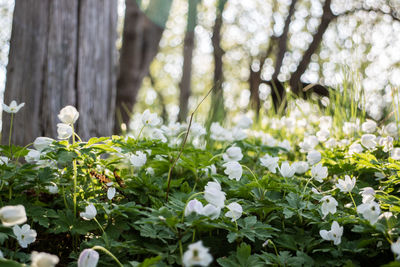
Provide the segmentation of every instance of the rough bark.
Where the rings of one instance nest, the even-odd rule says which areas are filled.
[[[144,77],[148,74],[150,64],[158,52],[159,43],[167,20],[172,0],[152,0],[146,12],[142,12],[136,1],[130,0],[126,0],[126,6],[123,35],[123,41],[120,55],[119,72],[117,83],[117,93],[114,132],[118,133],[121,132],[121,123],[128,124],[130,119],[133,107],[136,101],[136,98]]]
[[[219,0],[218,4],[217,13],[213,29],[212,42],[213,47],[214,69],[213,87],[212,98],[212,103],[210,113],[209,122],[211,122],[222,119],[225,113],[224,106],[223,90],[222,86],[223,80],[223,64],[222,59],[225,52],[222,48],[220,43],[221,41],[221,30],[223,22],[222,14],[227,0]]]
[[[112,131],[113,119],[114,98],[115,90],[115,68],[116,50],[115,46],[117,14],[117,3],[113,1],[101,0],[16,0],[13,21],[10,50],[5,93],[5,104],[13,100],[27,103],[14,117],[14,128],[12,139],[14,144],[25,145],[31,142],[38,136],[47,136],[56,138],[56,125],[58,121],[57,114],[64,105],[75,105],[81,114],[76,126],[79,135],[84,139],[97,135],[110,135]],[[3,112],[3,144],[8,140],[8,133],[10,125],[10,115]]]
[[[195,36],[194,31],[197,20],[197,8],[198,0],[188,0],[189,4],[188,5],[187,25],[184,42],[183,61],[182,76],[180,84],[180,91],[179,106],[180,110],[179,112],[178,119],[182,122],[186,120],[188,113],[188,106],[189,98],[191,94],[191,86],[192,64],[193,51],[195,46],[194,39]]]
[[[320,24],[316,32],[313,36],[313,39],[308,48],[305,52],[295,72],[291,76],[289,83],[292,91],[297,95],[302,94],[302,87],[300,83],[301,76],[302,76],[308,67],[311,61],[311,56],[315,53],[319,46],[322,41],[323,36],[329,25],[335,18],[335,16],[332,12],[330,7],[331,3],[331,0],[326,0],[323,7],[323,13]]]

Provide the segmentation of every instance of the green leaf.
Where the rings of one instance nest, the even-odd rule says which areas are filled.
[[[22,267],[25,266],[15,261],[9,260],[2,258],[0,258],[0,266],[5,267]]]

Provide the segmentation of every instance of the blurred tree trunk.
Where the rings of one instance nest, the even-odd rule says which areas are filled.
[[[303,89],[300,82],[301,77],[304,73],[308,67],[311,61],[311,57],[316,51],[320,45],[322,41],[323,36],[329,25],[335,18],[335,16],[332,12],[330,5],[331,5],[331,0],[326,0],[323,7],[323,14],[321,18],[321,22],[316,32],[313,36],[313,39],[308,48],[305,52],[295,72],[290,76],[289,84],[293,92],[297,95],[303,94],[302,89]]]
[[[278,78],[282,65],[285,53],[287,52],[287,43],[289,31],[289,27],[292,20],[292,17],[295,11],[295,6],[298,0],[292,0],[291,5],[290,3],[288,14],[286,18],[283,31],[281,35],[278,39],[278,50],[275,62],[274,72],[272,76],[272,83],[271,94],[275,110],[278,111],[280,107],[283,102],[285,95],[285,90],[283,86],[279,86],[280,82],[279,82]]]
[[[200,0],[188,0],[188,4],[187,25],[184,42],[183,61],[182,77],[180,84],[179,112],[178,119],[179,121],[184,122],[188,114],[188,104],[189,98],[191,94],[191,86],[192,64],[193,51],[195,46],[194,39],[195,35],[194,30],[196,26],[197,20],[197,6]]]
[[[5,94],[5,103],[9,104],[11,100],[27,103],[15,116],[12,143],[20,145],[25,145],[31,142],[38,136],[57,137],[57,129],[56,125],[59,121],[57,115],[62,107],[66,105],[74,105],[81,114],[76,126],[78,133],[82,138],[87,139],[92,136],[105,135],[111,135],[113,126],[113,117],[115,98],[115,80],[116,46],[117,2],[105,0],[40,0],[16,0],[15,2]],[[3,143],[7,143],[10,124],[10,114],[3,113]]]
[[[172,2],[172,0],[151,0],[145,12],[140,9],[140,5],[134,0],[126,0],[126,6],[123,35],[123,41],[120,55],[119,74],[117,84],[117,94],[115,118],[114,133],[121,133],[121,123],[128,124],[131,116],[133,107],[136,101],[136,98],[144,78],[148,73],[150,64],[158,52],[159,45],[165,25],[167,21]]]
[[[214,121],[219,121],[223,119],[225,113],[223,93],[223,87],[222,89],[223,79],[223,65],[222,58],[225,52],[221,47],[221,30],[223,22],[222,14],[226,4],[227,0],[218,0],[217,12],[215,22],[213,29],[212,42],[213,47],[214,67],[213,92],[212,90],[212,103],[210,109],[209,124]]]

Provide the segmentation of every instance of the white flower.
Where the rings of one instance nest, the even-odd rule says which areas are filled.
[[[329,148],[333,148],[337,146],[337,143],[335,139],[333,138],[331,138],[325,142],[324,145],[325,147],[329,149]]]
[[[286,149],[287,151],[291,151],[291,146],[289,141],[288,140],[284,140],[280,142],[276,145],[279,147]]]
[[[395,160],[400,160],[400,148],[398,147],[394,148],[393,148],[390,154],[390,157],[394,159]]]
[[[228,148],[224,154],[222,155],[225,162],[236,161],[240,161],[243,157],[243,155],[241,151],[240,147],[236,147],[235,146]]]
[[[319,142],[317,137],[315,136],[309,136],[305,138],[304,138],[303,142],[302,142],[299,144],[300,148],[300,152],[304,153],[307,152],[312,151],[318,143]]]
[[[151,113],[147,108],[143,113],[141,117],[142,122],[144,125],[148,125],[153,127],[156,126],[161,123],[161,119],[158,117],[156,113]]]
[[[313,178],[317,181],[321,183],[323,182],[323,178],[324,180],[328,175],[328,171],[327,167],[323,167],[321,163],[314,165],[311,169],[311,174],[312,178]]]
[[[36,150],[41,151],[50,146],[54,140],[54,139],[46,137],[37,137],[34,142],[33,145]]]
[[[30,149],[28,153],[25,157],[25,160],[29,163],[33,163],[39,161],[40,159],[41,154],[40,151],[35,150],[31,149]]]
[[[136,153],[130,156],[130,160],[131,164],[135,167],[141,167],[146,163],[147,159],[147,158],[146,154],[140,151],[137,151]]]
[[[241,205],[236,202],[232,202],[234,203],[231,203],[226,207],[230,210],[224,215],[227,217],[232,219],[232,222],[237,220],[241,217],[243,210]]]
[[[3,107],[3,111],[9,113],[17,113],[25,104],[26,103],[22,103],[18,105],[17,106],[17,102],[14,100],[12,101],[11,102],[9,106],[7,106],[7,105],[3,103],[2,105]]]
[[[150,176],[154,176],[155,172],[153,168],[152,167],[148,167],[147,169],[146,167],[146,174]]]
[[[116,193],[116,188],[113,187],[109,187],[107,191],[107,198],[110,200],[112,200],[114,197]]]
[[[4,258],[4,256],[1,250],[0,252],[0,258]]]
[[[90,220],[96,217],[97,213],[97,211],[94,205],[93,204],[89,204],[85,209],[85,212],[80,212],[80,216],[85,220]]]
[[[341,238],[343,234],[343,227],[339,227],[341,226],[335,221],[333,221],[330,231],[324,230],[320,230],[320,236],[325,240],[329,241],[333,241],[335,245],[339,245],[341,242]]]
[[[321,118],[320,116],[319,122],[319,126],[321,129],[326,128],[331,128],[332,126],[332,117],[328,116],[322,116]]]
[[[377,145],[376,140],[376,136],[372,134],[363,134],[361,138],[361,144],[368,149],[374,149],[376,146]]]
[[[49,192],[51,194],[57,194],[59,191],[58,186],[54,183],[52,181],[51,185],[49,185],[45,187]]]
[[[358,206],[357,208],[357,212],[362,214],[364,218],[368,220],[372,225],[376,223],[378,221],[380,213],[380,208],[379,204],[374,201],[369,201],[371,202],[364,203]]]
[[[313,150],[309,152],[308,151],[307,160],[308,162],[311,166],[317,164],[321,159],[321,153],[319,151]]]
[[[362,197],[362,203],[366,203],[369,202],[374,201],[375,197],[375,190],[371,187],[365,187],[360,190],[360,193]]]
[[[350,192],[351,192],[355,185],[356,181],[356,179],[354,177],[352,178],[349,177],[351,176],[345,175],[345,179],[339,179],[337,185],[336,183],[336,187],[340,189],[340,191],[345,193]]]
[[[206,134],[206,130],[201,124],[196,122],[192,122],[190,130],[190,132],[193,136],[198,137],[199,137]]]
[[[328,140],[329,136],[330,136],[330,132],[326,129],[322,129],[316,133],[316,135],[319,141],[322,142],[326,142],[324,141]]]
[[[272,173],[276,173],[276,168],[279,168],[278,161],[279,161],[279,157],[272,157],[267,154],[266,155],[261,158],[260,157],[261,165],[268,168]]]
[[[367,119],[361,126],[363,132],[367,133],[371,133],[375,132],[377,125],[377,123],[375,121]]]
[[[226,200],[225,194],[221,189],[221,187],[219,183],[215,182],[208,182],[206,186],[205,187],[204,194],[204,198],[211,204],[219,208],[223,208],[224,206],[225,198]]]
[[[398,133],[398,130],[395,122],[392,122],[383,127],[383,129],[384,133],[388,135],[393,137],[397,137]]]
[[[150,139],[155,140],[159,140],[163,143],[166,143],[167,142],[167,138],[165,137],[164,132],[160,129],[154,128],[150,133]]]
[[[25,224],[21,227],[17,226],[19,225],[14,225],[13,229],[13,233],[14,233],[18,241],[18,242],[22,248],[27,248],[28,245],[32,243],[36,240],[37,232],[34,230],[29,228],[31,227],[27,224]]]
[[[379,138],[378,144],[381,146],[383,146],[383,151],[386,152],[390,151],[393,147],[393,138],[390,136],[385,137],[387,138]]]
[[[332,196],[328,195],[329,196],[325,196],[319,201],[322,202],[321,209],[322,212],[324,216],[322,217],[325,218],[329,213],[334,214],[336,213],[336,208],[338,204],[338,202]]]
[[[76,109],[76,108],[70,105],[68,105],[60,110],[60,114],[59,112],[58,117],[62,123],[69,124],[71,124],[70,125],[75,123],[79,116],[79,112]]]
[[[199,201],[196,199],[192,199],[194,200],[190,200],[186,206],[184,213],[185,216],[187,216],[194,212],[195,213],[199,215],[203,214],[203,204]]]
[[[23,205],[17,205],[15,206],[5,206],[0,209],[0,219],[2,222],[3,226],[9,227],[14,225],[21,224],[27,221],[27,219],[25,209]]]
[[[227,162],[222,166],[226,168],[224,172],[226,174],[227,174],[229,179],[235,179],[238,181],[239,181],[242,175],[243,169],[242,171],[242,167],[238,162],[232,161],[231,162]]]
[[[203,246],[202,241],[199,241],[195,243],[188,246],[188,250],[184,253],[182,261],[183,265],[186,267],[198,265],[201,266],[209,266],[213,259],[212,255],[209,253],[209,249]]]
[[[202,211],[204,216],[206,216],[213,220],[217,219],[220,216],[221,208],[215,206],[211,204],[206,204],[208,205],[204,206],[203,211]]]
[[[279,170],[282,176],[286,178],[291,178],[295,173],[295,169],[291,166],[290,166],[288,162],[283,162],[281,165],[280,169]]]
[[[229,139],[230,137],[232,141],[238,141],[243,140],[247,138],[247,134],[243,129],[236,127],[235,126],[232,130],[227,133],[227,140],[231,140]]]
[[[242,115],[240,116],[235,118],[237,122],[236,127],[244,129],[247,129],[251,127],[253,123],[253,120],[247,116],[246,115]]]
[[[50,254],[42,252],[38,253],[40,252],[33,251],[31,255],[31,267],[54,267],[59,262],[59,258],[57,256]]]
[[[391,249],[394,254],[396,254],[396,260],[399,260],[400,258],[400,237],[397,241],[392,243],[391,245]]]
[[[380,180],[385,178],[386,177],[384,173],[380,172],[374,172],[374,176],[376,177],[376,180]]]
[[[63,123],[58,123],[57,126],[58,139],[67,139],[72,136],[73,132],[72,127],[70,125]]]
[[[211,139],[218,141],[232,141],[233,139],[232,133],[228,130],[223,128],[218,122],[214,122],[213,124],[212,122],[210,129],[211,135]]]
[[[80,254],[78,261],[78,267],[96,267],[99,259],[99,253],[96,251],[92,249],[84,249]]]
[[[298,174],[304,174],[309,168],[309,166],[307,162],[303,161],[298,161],[300,162],[294,162],[292,165],[292,166],[295,170],[295,173]]]
[[[3,165],[3,164],[7,165],[9,161],[9,158],[5,156],[0,156],[0,164]]]
[[[353,155],[355,153],[360,153],[364,150],[363,149],[361,145],[357,143],[353,143],[349,148],[348,153],[350,154],[348,155]]]

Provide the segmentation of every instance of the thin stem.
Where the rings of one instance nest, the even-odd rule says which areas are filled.
[[[10,150],[10,158],[12,158],[12,154],[11,139],[12,133],[13,123],[14,113],[11,113],[11,120],[10,124],[9,137],[9,142],[8,142]]]
[[[91,248],[94,250],[98,250],[102,251],[107,254],[115,260],[120,267],[123,267],[123,265],[110,251],[105,248],[101,246],[95,246]]]
[[[145,126],[144,124],[140,131],[136,139],[136,141],[138,141],[141,134]]]
[[[221,154],[217,154],[212,157],[209,161],[210,162],[216,158],[223,155],[225,153],[219,153]]]
[[[184,140],[181,146],[178,156],[177,156],[169,170],[167,184],[166,197],[166,201],[168,201],[169,192],[170,188],[171,178],[172,171],[174,167],[178,161],[180,157],[183,152],[183,150],[187,141],[193,118],[194,115],[197,110],[203,102],[208,96],[211,93],[212,89],[210,89],[206,95],[200,102],[195,109],[191,114],[187,130],[185,135]]]
[[[76,194],[77,188],[77,164],[76,159],[73,159],[73,184],[74,182],[73,189],[73,197],[74,213],[74,217],[78,216],[77,215],[77,192]],[[74,126],[73,124],[71,125],[73,134],[72,135],[72,140],[73,146],[75,143],[75,133]]]
[[[350,191],[349,194],[351,198],[355,208],[357,209],[357,206],[351,193]]]
[[[96,218],[95,216],[94,218],[93,218],[96,223],[97,223],[99,227],[102,231],[104,235],[105,242],[107,247],[109,247],[109,244],[108,237],[104,229],[101,225]]]
[[[252,175],[255,181],[259,187],[259,188],[262,192],[262,198],[260,199],[263,199],[264,195],[264,189],[263,191],[262,187],[259,182],[257,177],[256,177],[254,173],[250,168],[245,165],[240,164],[242,165],[241,166],[247,169]]]
[[[302,197],[305,193],[306,189],[308,185],[312,179],[313,178],[309,178],[308,180],[307,178],[307,181],[303,190],[302,195]]]
[[[179,239],[179,244],[180,258],[183,259],[183,249],[181,239]]]

